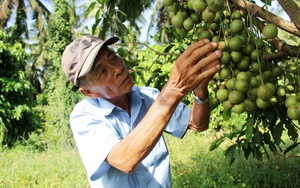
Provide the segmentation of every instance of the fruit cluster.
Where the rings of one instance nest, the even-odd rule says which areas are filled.
[[[285,105],[287,109],[287,114],[290,119],[296,120],[300,120],[300,98],[295,89],[291,90],[286,89],[286,83],[283,84],[282,79],[284,75],[284,70],[279,61],[267,60],[262,58],[263,54],[272,53],[274,50],[267,40],[277,37],[278,32],[277,25],[270,23],[265,25],[262,31],[256,28],[252,22],[251,17],[246,14],[242,14],[239,10],[232,7],[224,0],[163,0],[167,12],[171,22],[177,34],[192,40],[198,40],[206,38],[218,43],[218,47],[222,52],[222,56],[220,59],[221,67],[219,72],[211,82],[216,93],[218,99],[226,109],[230,109],[239,114],[245,112],[251,113],[259,109],[265,109],[276,105],[280,103]],[[281,90],[284,89],[284,95]]]

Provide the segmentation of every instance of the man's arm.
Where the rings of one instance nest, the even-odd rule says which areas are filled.
[[[108,163],[118,169],[128,173],[132,172],[137,164],[141,162],[150,152],[154,147],[161,136],[167,124],[180,101],[187,93],[196,89],[202,81],[213,76],[219,70],[219,65],[209,66],[211,63],[216,62],[221,55],[221,51],[215,51],[216,47],[216,43],[211,43],[207,40],[201,40],[189,46],[181,56],[180,55],[173,65],[169,80],[162,90],[159,95],[142,120],[126,137],[113,147],[107,157]]]

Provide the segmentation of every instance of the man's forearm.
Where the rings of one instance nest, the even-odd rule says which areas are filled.
[[[204,104],[203,105],[199,104],[195,101],[194,102],[192,108],[190,117],[189,126],[188,128],[195,131],[200,132],[207,130],[209,126],[210,111],[210,107],[209,102],[207,102]]]
[[[175,91],[170,90],[168,89],[163,90],[155,101],[152,105],[147,113],[140,123],[122,140],[112,148],[106,160],[113,166],[127,173],[133,172],[135,166],[145,158],[155,146],[158,140],[161,136],[168,122],[176,108],[182,98],[182,95]]]

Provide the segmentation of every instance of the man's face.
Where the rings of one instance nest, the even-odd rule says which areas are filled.
[[[100,52],[96,58],[92,68],[90,72],[86,75],[86,79],[89,83],[87,87],[94,95],[94,97],[101,97],[108,100],[118,98],[129,92],[133,86],[134,82],[128,71],[128,70],[125,66],[123,59],[116,55],[115,52],[106,47]]]

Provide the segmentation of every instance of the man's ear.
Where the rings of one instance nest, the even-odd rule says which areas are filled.
[[[94,96],[93,92],[89,89],[85,87],[80,87],[79,90],[82,94],[88,97],[94,98]]]

